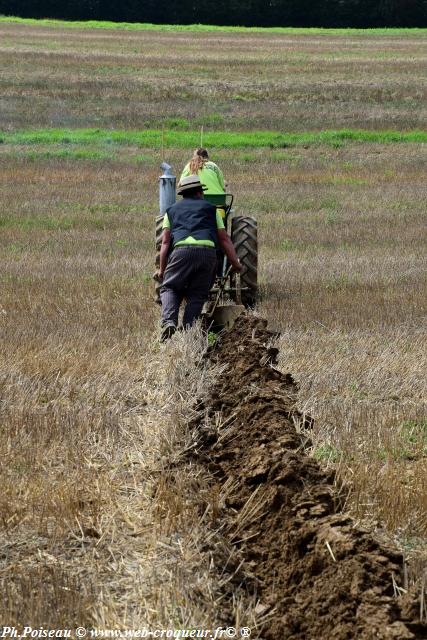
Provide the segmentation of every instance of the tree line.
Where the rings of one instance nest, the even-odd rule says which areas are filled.
[[[427,27],[427,0],[314,0],[229,0],[201,1],[187,0],[119,0],[53,0],[0,0],[0,14],[36,18],[50,18],[70,20],[105,20],[123,22],[142,22],[178,24],[191,24],[195,23],[225,25],[256,26],[264,27],[279,26],[306,27]]]

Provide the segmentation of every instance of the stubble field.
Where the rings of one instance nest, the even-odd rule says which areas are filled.
[[[0,567],[3,594],[0,619],[10,623],[89,625],[124,628],[141,624],[215,627],[223,579],[210,573],[209,554],[204,548],[206,522],[198,517],[197,495],[208,492],[207,469],[186,469],[170,487],[168,465],[192,444],[187,420],[194,415],[194,399],[203,395],[220,370],[200,372],[195,363],[204,339],[196,331],[160,349],[156,340],[159,311],[152,299],[153,237],[160,161],[165,157],[178,173],[188,158],[200,130],[248,133],[261,130],[292,132],[344,128],[409,131],[426,128],[426,34],[353,35],[143,31],[71,29],[0,22],[0,117],[3,142],[0,146],[0,331],[0,457],[1,463],[0,534],[4,552]],[[254,142],[249,146],[209,149],[222,168],[236,199],[236,212],[257,216],[260,233],[260,301],[257,312],[281,332],[279,368],[294,375],[300,386],[298,406],[315,418],[312,453],[351,486],[347,507],[357,520],[378,528],[406,552],[414,576],[423,574],[426,536],[427,430],[426,397],[426,143],[343,141],[325,144],[303,141],[276,149]],[[108,130],[162,129],[153,148],[130,138],[121,144],[108,139]],[[238,596],[234,614],[257,625],[256,604]],[[91,141],[74,143],[70,129],[99,126]],[[46,135],[41,142],[24,137],[39,128]],[[48,138],[51,128],[65,130],[61,141]]]

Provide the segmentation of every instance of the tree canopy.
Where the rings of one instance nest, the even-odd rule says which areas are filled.
[[[222,25],[257,26],[263,27],[282,26],[305,27],[427,27],[427,0],[318,0],[314,2],[309,0],[217,0],[213,2],[189,0],[174,1],[138,0],[63,0],[0,0],[0,14],[22,17],[41,18],[52,18],[70,20],[106,20],[122,22],[143,22],[177,24],[191,24],[196,23]]]

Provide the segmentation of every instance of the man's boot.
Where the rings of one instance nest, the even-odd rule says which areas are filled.
[[[172,322],[167,322],[162,328],[162,330],[160,338],[160,342],[162,343],[169,339],[173,336],[176,331],[176,325]]]

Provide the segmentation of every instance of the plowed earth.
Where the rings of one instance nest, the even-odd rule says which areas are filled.
[[[208,357],[228,366],[205,405],[206,413],[216,417],[216,430],[201,429],[201,447],[197,453],[198,461],[207,464],[227,497],[219,513],[227,541],[235,547],[243,563],[238,575],[246,577],[246,588],[256,594],[258,609],[270,618],[258,635],[266,640],[347,640],[356,638],[361,640],[427,638],[427,626],[418,623],[419,602],[414,595],[401,591],[403,558],[397,550],[377,541],[371,533],[358,527],[342,509],[343,491],[337,488],[333,474],[324,470],[305,450],[309,444],[308,421],[304,422],[295,405],[297,388],[291,376],[283,374],[273,367],[278,350],[268,346],[272,338],[264,320],[243,316]]]

